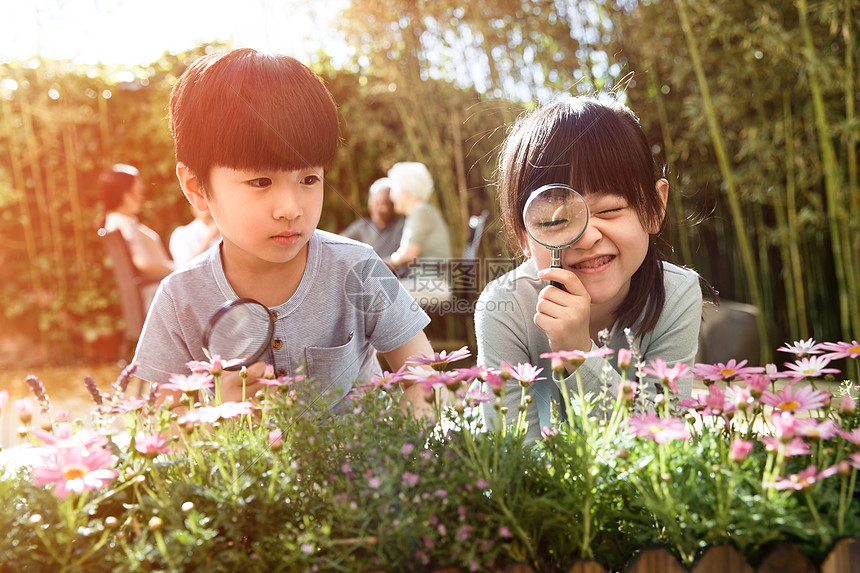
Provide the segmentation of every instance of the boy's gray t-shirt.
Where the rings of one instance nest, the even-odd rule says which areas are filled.
[[[299,366],[306,365],[304,374],[314,379],[319,390],[331,389],[333,402],[339,401],[350,391],[356,381],[368,381],[372,375],[382,373],[375,353],[393,351],[423,330],[430,320],[370,246],[317,229],[310,238],[307,265],[298,289],[288,301],[271,309],[276,315],[273,343],[263,356],[263,361],[274,366],[278,375],[295,375]],[[225,276],[218,247],[213,247],[162,281],[146,319],[134,359],[137,369],[135,375],[149,382],[166,383],[172,374],[188,374],[187,361],[208,361],[202,350],[202,337],[208,321],[224,303],[238,298]]]

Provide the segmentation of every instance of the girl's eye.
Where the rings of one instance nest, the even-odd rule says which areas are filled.
[[[315,174],[309,175],[302,178],[301,183],[305,185],[311,186],[317,184],[321,180],[319,176]]]
[[[262,177],[260,178],[256,178],[249,181],[248,184],[253,187],[258,188],[263,188],[268,187],[272,185],[272,181],[270,178]]]

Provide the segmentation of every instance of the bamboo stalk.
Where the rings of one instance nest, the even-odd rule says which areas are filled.
[[[788,235],[787,246],[789,253],[789,263],[790,275],[787,279],[793,283],[794,298],[792,307],[796,308],[797,330],[794,336],[795,340],[807,335],[809,331],[808,314],[802,270],[802,263],[799,248],[796,195],[797,191],[795,165],[795,152],[793,126],[793,114],[791,106],[791,93],[785,89],[783,101],[785,133],[786,206],[786,214]]]
[[[699,51],[684,0],[675,0],[675,2],[701,94],[710,134],[722,176],[726,186],[726,193],[737,238],[742,263],[746,273],[748,290],[754,305],[759,308],[763,308],[762,294],[758,279],[758,272],[747,232],[729,159],[725,146]],[[769,360],[771,353],[765,313],[761,312],[758,316],[758,323],[761,346],[761,355],[765,362]]]
[[[843,221],[845,206],[840,188],[840,174],[835,152],[830,137],[831,130],[826,117],[824,98],[819,79],[819,65],[817,61],[812,31],[808,19],[808,8],[806,0],[798,0],[797,5],[804,46],[803,52],[807,62],[811,79],[809,83],[814,110],[815,122],[823,170],[831,248],[834,258],[835,271],[839,287],[837,295],[839,302],[841,336],[847,340],[851,338],[853,324],[860,320],[855,310],[860,293],[851,289],[851,280],[847,271],[851,266],[850,245],[844,245]]]
[[[26,248],[28,268],[28,274],[36,303],[35,313],[36,317],[40,317],[42,311],[37,294],[44,291],[41,267],[37,263],[39,248],[35,237],[36,230],[26,191],[26,184],[23,166],[25,161],[14,130],[12,126],[13,109],[10,100],[1,98],[5,120],[4,125],[6,131],[9,148],[9,155],[13,178],[13,186],[21,211],[20,226]],[[40,328],[38,332],[39,338],[37,344],[40,349],[44,348],[44,334]]]
[[[658,118],[660,124],[667,166],[667,176],[672,172],[671,167],[677,159],[670,124],[660,89],[660,83],[656,78],[656,66],[653,61],[648,61],[648,67],[652,71],[648,76],[654,96]],[[681,262],[687,266],[693,263],[692,249],[690,245],[688,233],[680,227],[675,240],[681,250]],[[686,222],[680,189],[669,190],[672,203],[672,208],[675,213],[675,221]]]

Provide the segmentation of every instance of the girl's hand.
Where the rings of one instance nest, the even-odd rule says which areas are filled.
[[[592,346],[589,330],[591,303],[590,296],[577,276],[571,271],[560,268],[548,268],[538,271],[538,278],[547,281],[555,281],[563,285],[566,290],[549,285],[542,290],[537,303],[534,323],[546,333],[553,352],[577,350],[590,351]]]
[[[223,402],[239,402],[243,401],[243,385],[241,371],[228,371],[224,370],[221,375],[221,397]],[[265,370],[265,363],[260,360],[247,368],[247,376],[244,387],[244,400],[250,400],[258,391],[267,389],[268,388],[257,380],[263,377]]]

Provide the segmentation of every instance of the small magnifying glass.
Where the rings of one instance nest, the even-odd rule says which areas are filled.
[[[584,198],[572,188],[563,184],[551,184],[540,187],[531,193],[524,206],[523,215],[526,231],[535,242],[551,250],[551,268],[561,268],[561,251],[580,239],[586,230],[589,219],[589,210]],[[552,286],[563,288],[557,281],[551,281]]]
[[[242,361],[225,369],[234,371],[250,365],[258,361],[271,343],[274,331],[274,316],[264,304],[249,298],[240,298],[226,303],[219,308],[210,320],[203,335],[202,348],[206,356],[211,360],[213,356],[218,355],[224,360],[239,360]]]

